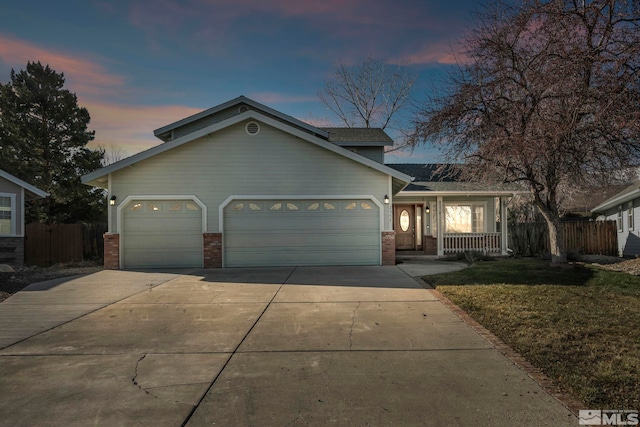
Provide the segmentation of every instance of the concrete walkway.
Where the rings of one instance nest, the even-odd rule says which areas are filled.
[[[576,426],[575,417],[399,267],[307,267],[293,268],[201,270],[177,274],[104,271],[90,276],[31,287],[0,304],[0,330],[7,331],[0,355],[0,425],[88,425],[219,426],[342,425],[511,426],[515,425]]]

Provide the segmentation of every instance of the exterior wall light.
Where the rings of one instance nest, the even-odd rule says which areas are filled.
[[[385,194],[384,199],[384,204],[389,204],[390,200],[387,194],[386,196]]]
[[[115,195],[113,196],[109,199],[109,204],[110,206],[114,206],[116,203],[116,197]]]
[[[426,205],[425,209],[425,213],[428,214],[430,213],[430,209],[429,205]]]

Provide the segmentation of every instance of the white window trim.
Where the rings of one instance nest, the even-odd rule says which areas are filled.
[[[621,233],[622,233],[624,229],[623,226],[623,205],[619,205],[618,207],[617,218],[616,217],[618,232]]]
[[[16,229],[17,221],[17,214],[16,197],[16,193],[8,193],[0,192],[0,197],[9,197],[11,201],[11,222],[10,227],[11,229],[9,234],[0,234],[0,236],[7,237],[7,236],[16,237],[17,235],[17,227]]]
[[[627,206],[628,210],[627,215],[628,225],[628,229],[629,231],[634,230],[634,210],[633,201],[629,201]]]
[[[446,230],[446,207],[451,206],[464,206],[483,205],[483,232],[481,233],[486,233],[488,229],[488,212],[487,208],[488,206],[487,201],[454,201],[443,201],[443,225],[443,233],[448,234]]]

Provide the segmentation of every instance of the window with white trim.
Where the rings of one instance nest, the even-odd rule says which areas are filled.
[[[619,205],[618,210],[616,221],[617,223],[618,232],[622,232],[623,230],[623,209],[622,205]]]
[[[628,210],[627,214],[628,220],[628,230],[630,230],[630,231],[634,229],[634,218],[633,203],[631,200],[628,204]]]
[[[11,194],[0,194],[0,235],[16,235],[15,224],[16,217],[15,200],[15,195]]]
[[[448,203],[445,206],[445,233],[481,233],[485,231],[485,203],[454,204]]]

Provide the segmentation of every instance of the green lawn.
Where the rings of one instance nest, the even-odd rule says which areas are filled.
[[[640,409],[640,277],[582,265],[567,269],[551,268],[548,261],[525,258],[479,262],[463,271],[424,277],[425,280],[540,369],[564,390],[583,402],[586,408],[611,409]]]

